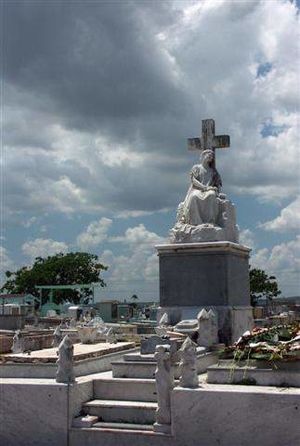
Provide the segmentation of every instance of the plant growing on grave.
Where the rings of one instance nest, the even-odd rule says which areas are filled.
[[[300,323],[296,322],[288,325],[281,325],[265,328],[254,328],[251,332],[247,332],[242,335],[237,342],[230,346],[225,348],[220,354],[220,359],[232,359],[232,374],[235,367],[243,362],[243,365],[249,366],[251,359],[269,361],[276,369],[276,361],[295,361],[300,360]]]
[[[37,297],[39,296],[39,291],[34,287],[38,285],[63,285],[86,284],[97,282],[102,287],[107,286],[100,276],[101,272],[107,270],[107,267],[100,263],[97,255],[81,252],[74,253],[61,253],[51,256],[45,258],[37,257],[32,266],[24,266],[14,272],[8,271],[6,273],[7,280],[1,289],[2,292],[13,293],[29,293]],[[91,289],[83,289],[80,296],[77,290],[65,289],[67,290],[56,290],[53,300],[57,303],[61,303],[65,301],[69,301],[78,304],[81,298],[87,299],[92,293]],[[45,302],[49,295],[45,289]]]
[[[268,276],[265,271],[257,268],[250,268],[249,274],[250,276],[250,291],[251,305],[256,306],[258,299],[262,297],[266,297],[269,302],[275,297],[281,294],[281,292],[278,287],[277,280],[275,276]]]

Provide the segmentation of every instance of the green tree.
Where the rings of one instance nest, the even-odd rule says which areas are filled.
[[[266,297],[270,301],[275,297],[281,294],[281,292],[278,287],[277,280],[275,276],[268,276],[265,271],[257,268],[250,268],[250,291],[251,305],[256,307],[257,302],[260,297]]]
[[[37,285],[61,285],[88,284],[94,282],[98,282],[102,287],[107,286],[100,276],[101,271],[107,270],[107,267],[100,263],[97,255],[81,252],[74,253],[61,253],[45,258],[37,257],[32,266],[24,266],[15,272],[7,271],[6,274],[7,280],[1,289],[2,292],[15,293],[29,293],[35,296],[39,296],[39,291],[34,287]],[[81,297],[77,290],[56,290],[54,296],[55,303],[59,303],[68,300],[74,303],[79,303]],[[82,290],[81,295],[86,298],[92,294],[92,289]],[[48,294],[46,291],[42,293],[46,302]]]

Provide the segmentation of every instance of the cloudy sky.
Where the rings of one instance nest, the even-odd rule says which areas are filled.
[[[105,276],[108,286],[102,297],[128,298],[134,293],[146,300],[158,299],[158,265],[154,245],[165,241],[174,222],[176,205],[184,198],[189,182],[189,170],[197,160],[197,153],[187,151],[186,138],[199,136],[201,119],[215,118],[217,134],[230,134],[231,148],[217,151],[217,167],[223,178],[223,189],[236,205],[241,241],[252,248],[251,264],[265,269],[277,277],[284,296],[300,294],[300,239],[299,232],[300,216],[299,109],[300,77],[298,35],[299,3],[287,0],[255,0],[143,1],[1,0],[1,119],[1,147],[2,189],[1,204],[1,270],[13,269],[32,262],[35,257],[66,251],[82,250],[98,254],[109,269]]]

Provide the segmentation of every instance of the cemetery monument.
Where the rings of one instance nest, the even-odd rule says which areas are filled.
[[[230,138],[226,135],[215,136],[215,123],[213,119],[202,120],[202,133],[200,138],[188,139],[188,148],[200,152],[200,162],[192,167],[190,186],[184,201],[179,204],[175,226],[170,230],[170,243],[157,246],[159,259],[160,281],[160,314],[167,313],[171,324],[175,324],[184,319],[195,319],[201,309],[212,309],[218,318],[219,341],[229,343],[236,340],[243,332],[252,327],[252,309],[250,305],[249,272],[249,257],[250,249],[240,244],[234,205],[226,195],[221,191],[222,183],[221,177],[216,167],[216,149],[230,146]]]

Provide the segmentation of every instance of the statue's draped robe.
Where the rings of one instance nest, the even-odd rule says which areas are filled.
[[[195,187],[192,182],[184,202],[183,210],[185,223],[195,226],[208,223],[214,225],[216,225],[218,221],[220,206],[220,200],[217,196],[216,190],[203,191]],[[192,181],[193,177],[200,182],[203,186],[207,187],[211,186],[219,189],[222,185],[220,176],[216,169],[211,167],[204,167],[202,164],[193,166],[191,173]]]

